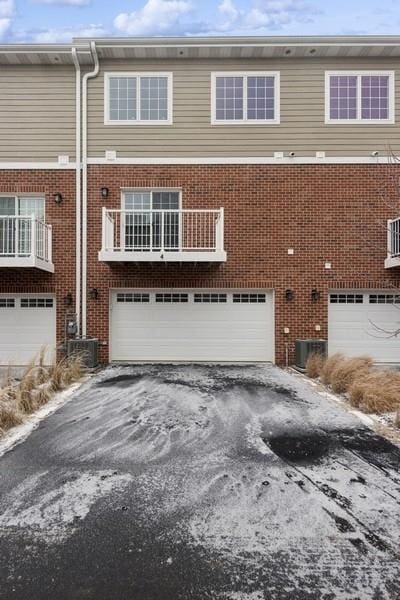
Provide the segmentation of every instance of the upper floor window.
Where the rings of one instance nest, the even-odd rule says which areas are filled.
[[[349,124],[362,123],[372,124],[381,123],[394,123],[394,73],[390,71],[340,71],[336,72],[326,72],[326,88],[325,92],[326,102],[326,123],[345,123]]]
[[[172,73],[105,73],[105,124],[114,124],[167,125],[172,123]]]
[[[279,72],[250,72],[244,73],[229,72],[225,73],[212,73],[212,124],[279,124]]]

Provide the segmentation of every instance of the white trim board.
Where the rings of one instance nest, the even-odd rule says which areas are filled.
[[[344,156],[317,158],[315,156],[305,157],[300,156],[277,158],[270,156],[263,157],[128,157],[117,158],[114,160],[108,160],[102,157],[88,158],[88,165],[164,165],[185,164],[189,165],[196,164],[260,164],[281,165],[304,164],[388,164],[388,157],[384,156],[356,156],[352,157]]]
[[[54,169],[59,170],[76,170],[76,163],[61,164],[57,162],[0,162],[0,170],[22,170],[26,169],[35,170],[50,170]]]
[[[134,157],[130,158],[126,157],[118,158],[111,160],[101,157],[88,158],[88,165],[172,165],[176,164],[180,165],[205,164],[261,164],[280,165],[303,164],[388,164],[388,157],[384,156],[336,156],[321,158],[317,158],[313,156],[305,157],[299,157],[301,156],[277,158],[270,156],[265,157]],[[76,170],[76,164],[60,165],[59,163],[37,162],[0,162],[0,170]]]

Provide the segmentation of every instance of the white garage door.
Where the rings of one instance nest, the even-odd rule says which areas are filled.
[[[56,343],[56,315],[55,300],[53,296],[45,294],[35,295],[30,294],[20,295],[1,295],[0,296],[0,364],[25,365],[44,347],[47,347],[46,362],[50,363],[54,355]]]
[[[400,327],[400,296],[392,293],[351,291],[331,293],[329,299],[329,353],[342,352],[348,355],[369,355],[378,362],[387,362],[391,363],[400,362],[400,337],[393,337],[392,332]]]
[[[110,325],[111,337],[111,360],[118,361],[272,361],[274,356],[273,292],[239,291],[235,292],[219,291],[142,291],[125,289],[112,292]]]

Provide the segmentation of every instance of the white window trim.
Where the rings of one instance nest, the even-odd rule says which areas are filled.
[[[394,71],[380,70],[343,70],[341,71],[325,71],[325,124],[354,125],[383,125],[395,123],[395,76]],[[388,119],[361,119],[361,76],[389,76],[389,112]],[[355,119],[330,119],[330,76],[357,76],[357,113],[359,116]]]
[[[104,125],[141,126],[164,126],[173,124],[173,76],[172,72],[106,72],[104,75]],[[137,78],[136,94],[137,102],[137,116],[140,117],[140,85],[139,83],[140,77],[167,77],[167,108],[168,116],[167,120],[140,120],[140,118],[133,120],[113,120],[109,118],[110,112],[110,77],[126,77]]]
[[[218,125],[276,125],[280,124],[280,71],[251,71],[239,72],[229,71],[227,72],[211,72],[211,125]],[[275,82],[274,87],[274,102],[275,112],[274,119],[260,120],[262,119],[247,119],[247,83],[243,87],[243,109],[246,116],[240,120],[218,120],[216,117],[216,77],[244,77],[246,81],[248,76],[253,76],[274,77]]]

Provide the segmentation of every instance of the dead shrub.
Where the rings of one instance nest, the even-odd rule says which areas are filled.
[[[353,382],[349,389],[349,398],[352,405],[368,413],[382,413],[394,411],[400,409],[400,372],[387,370],[389,371],[377,371],[361,376]]]
[[[6,388],[10,387],[14,384],[15,380],[13,373],[13,368],[11,364],[8,364],[4,372],[2,379],[2,383],[1,388]]]
[[[341,361],[345,358],[343,354],[337,353],[328,357],[325,361],[321,370],[321,379],[324,384],[328,386],[331,382],[332,373],[340,361]]]
[[[71,356],[66,359],[65,382],[68,384],[81,380],[86,373],[86,369],[84,361],[84,354],[77,353]]]
[[[25,415],[30,414],[49,401],[55,392],[65,389],[72,383],[80,380],[86,373],[83,356],[77,355],[65,358],[59,361],[55,361],[51,367],[44,367],[45,353],[43,348],[38,355],[27,365],[21,379],[17,384],[12,377],[11,366],[6,373],[5,380],[6,385],[0,390],[0,433],[22,422]]]
[[[54,394],[54,388],[52,382],[48,381],[40,385],[35,389],[31,391],[32,405],[37,406],[35,407],[40,407],[47,403],[51,398]]]
[[[79,354],[75,354],[64,358],[58,362],[54,362],[50,370],[50,379],[52,382],[55,390],[62,390],[72,383],[80,380],[85,375],[86,369],[84,365],[84,357]]]
[[[326,359],[322,354],[318,353],[312,353],[308,358],[306,363],[306,367],[305,371],[307,376],[313,379],[315,379],[319,377]]]
[[[5,431],[23,422],[23,415],[16,404],[12,401],[0,399],[0,428]]]
[[[363,357],[345,358],[337,362],[330,375],[331,384],[332,390],[336,393],[343,393],[347,392],[352,383],[357,379],[369,373],[373,365],[373,362],[371,358],[367,356],[361,356]]]

